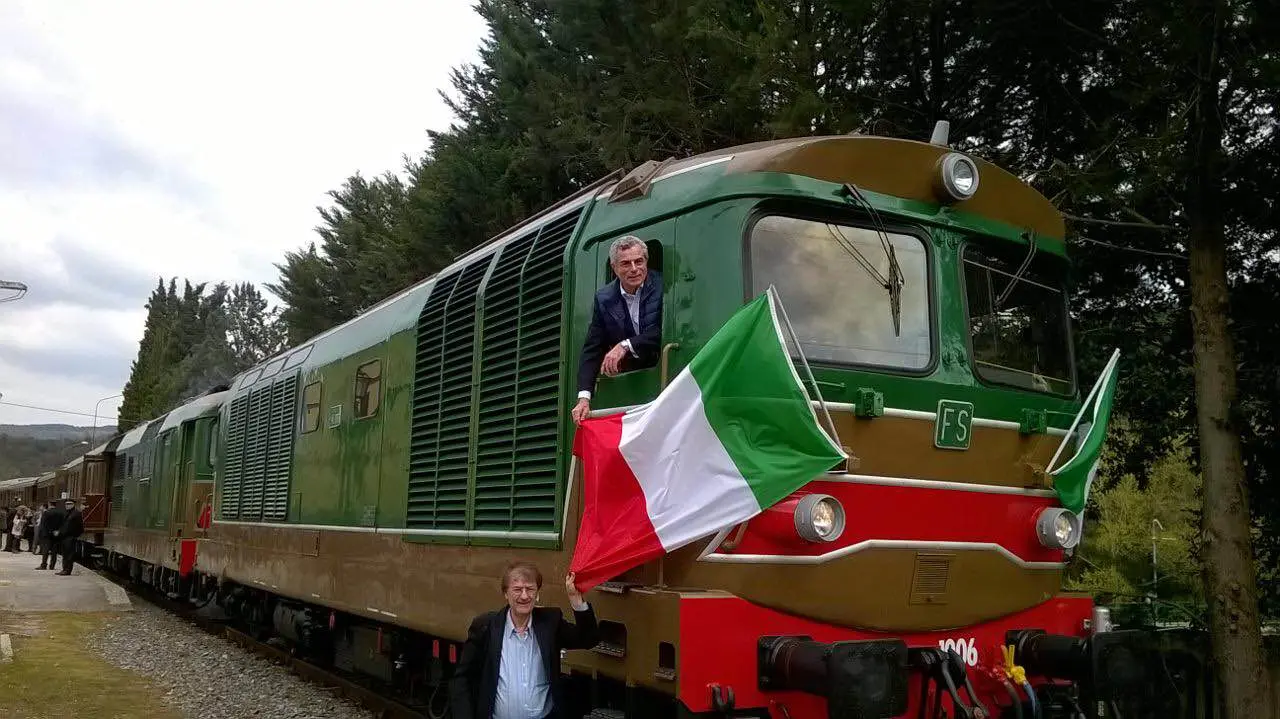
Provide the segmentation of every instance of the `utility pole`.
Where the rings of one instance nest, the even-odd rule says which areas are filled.
[[[1157,609],[1158,591],[1157,584],[1158,580],[1157,563],[1157,540],[1156,527],[1164,532],[1164,527],[1158,519],[1153,517],[1151,521],[1152,565],[1152,575],[1151,600],[1153,625],[1157,624],[1158,620]]]
[[[121,393],[112,396],[99,399],[95,405],[94,413],[93,428],[92,427],[90,442],[91,444],[96,441],[96,433],[98,417],[98,411],[101,403],[107,400],[122,397]]]
[[[0,291],[7,291],[15,293],[11,296],[5,297],[0,297],[0,303],[15,301],[22,298],[28,290],[28,287],[23,283],[15,281],[0,280]]]

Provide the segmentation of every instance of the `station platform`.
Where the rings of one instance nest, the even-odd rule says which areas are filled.
[[[0,551],[0,611],[37,612],[85,612],[127,611],[132,607],[125,590],[100,576],[96,572],[79,565],[74,566],[70,576],[60,575],[61,559],[57,570],[38,570],[40,557],[27,551],[16,553]]]

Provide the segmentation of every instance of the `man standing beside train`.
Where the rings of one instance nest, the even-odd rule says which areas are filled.
[[[83,516],[81,510],[73,499],[68,499],[64,502],[66,510],[66,518],[59,530],[55,531],[54,535],[61,548],[63,563],[63,569],[58,574],[65,576],[71,574],[74,563],[74,557],[78,538],[83,534],[84,528]]]
[[[57,535],[65,521],[67,515],[66,511],[53,502],[49,502],[43,514],[38,536],[41,546],[42,564],[36,569],[56,569],[60,551]]]
[[[648,246],[636,236],[626,236],[613,241],[609,251],[610,265],[617,278],[598,291],[594,299],[590,324],[581,354],[578,384],[578,400],[571,413],[574,423],[580,423],[590,412],[590,400],[599,372],[611,377],[625,370],[633,370],[654,366],[658,359],[662,317],[662,281],[660,273],[648,270]]]
[[[558,607],[536,607],[543,577],[535,565],[528,562],[513,562],[504,572],[501,586],[508,606],[477,616],[472,623],[449,686],[452,719],[567,719],[565,702],[559,685],[561,649],[590,649],[599,642],[595,614],[575,586],[573,572],[566,576],[565,589],[575,616],[575,622],[566,621]]]

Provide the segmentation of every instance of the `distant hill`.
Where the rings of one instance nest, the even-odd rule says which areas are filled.
[[[116,427],[112,425],[105,426],[99,425],[95,432],[91,426],[75,426],[64,424],[38,424],[26,425],[0,424],[0,435],[16,438],[72,442],[82,440],[88,441],[92,435],[99,444],[116,434]]]
[[[75,439],[60,439],[44,440],[25,437],[16,437],[0,433],[0,480],[17,477],[34,476],[55,469],[91,449],[87,444],[78,444]]]

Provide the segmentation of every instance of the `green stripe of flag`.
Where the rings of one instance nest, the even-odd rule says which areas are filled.
[[[786,351],[772,292],[766,292],[743,307],[730,318],[690,362],[689,369],[700,390],[706,419],[762,507],[767,508],[843,460],[846,456],[819,424],[808,395]]]
[[[1118,365],[1119,351],[1116,350],[1091,393],[1091,397],[1081,409],[1077,417],[1077,423],[1086,415],[1091,418],[1087,432],[1080,441],[1076,453],[1061,467],[1051,472],[1054,488],[1064,507],[1076,514],[1083,512],[1087,502],[1089,490],[1096,473],[1107,431],[1118,378]]]

